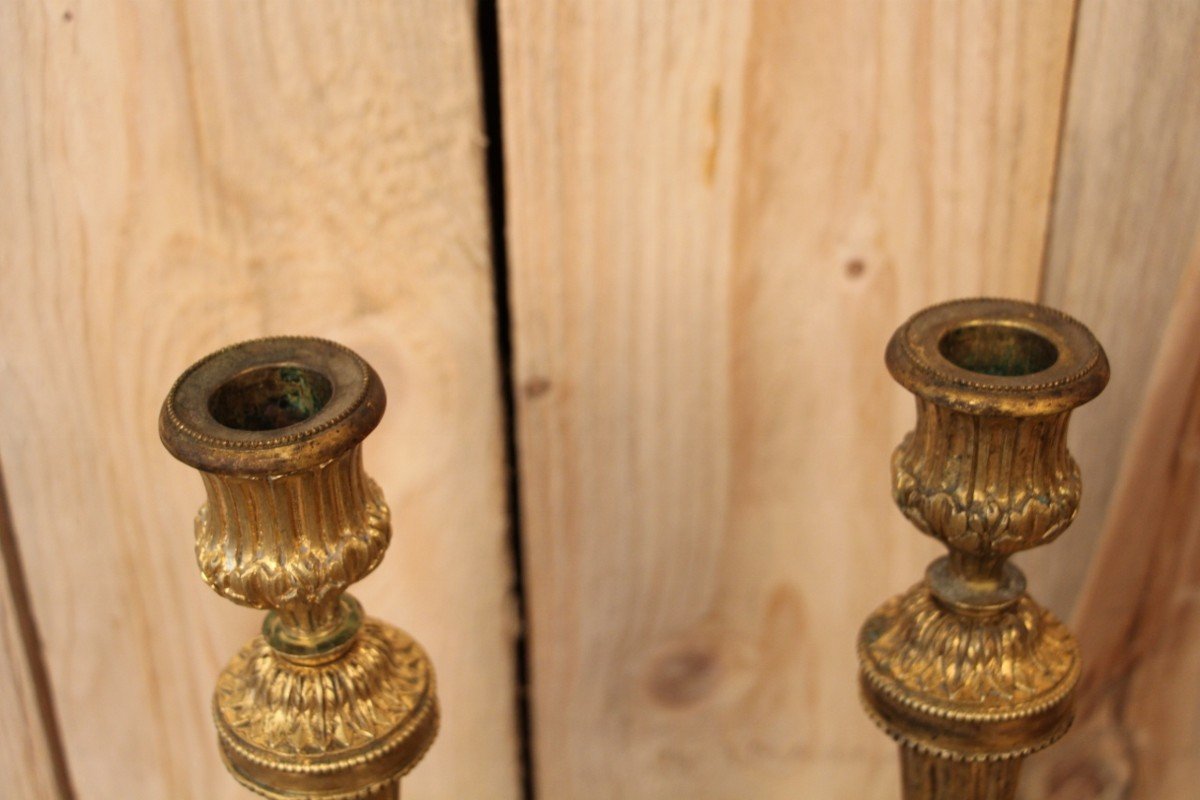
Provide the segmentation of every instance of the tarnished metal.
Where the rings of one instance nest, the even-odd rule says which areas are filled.
[[[203,578],[220,595],[243,605],[269,610],[261,635],[247,644],[220,673],[213,703],[220,748],[227,767],[240,783],[265,797],[335,799],[399,797],[399,780],[421,759],[437,733],[438,710],[432,665],[420,646],[403,631],[364,616],[360,604],[343,591],[379,565],[390,539],[390,515],[379,487],[363,472],[361,443],[382,419],[386,395],[377,373],[355,353],[335,343],[311,338],[281,337],[246,342],[218,351],[190,367],[171,389],[160,415],[160,437],[172,455],[200,471],[208,496],[195,521],[196,555]]]
[[[931,564],[923,581],[873,612],[860,631],[858,645],[862,697],[870,717],[900,743],[905,800],[1008,800],[1014,797],[1022,758],[1056,741],[1070,726],[1080,662],[1076,641],[1063,624],[1026,594],[1024,575],[1007,560],[1013,553],[1047,543],[1062,533],[1077,513],[1081,487],[1079,471],[1065,444],[1070,411],[1095,397],[1107,383],[1110,368],[1102,348],[1085,326],[1053,309],[1017,301],[980,299],[951,302],[925,309],[900,326],[887,347],[886,362],[895,380],[917,396],[917,423],[892,456],[893,495],[900,509],[919,529],[943,542],[951,552]]]

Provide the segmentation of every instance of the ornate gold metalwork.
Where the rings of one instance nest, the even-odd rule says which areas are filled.
[[[1108,363],[1101,346],[1083,325],[1056,310],[1017,301],[981,299],[949,302],[920,311],[897,330],[887,347],[886,362],[894,378],[917,397],[917,422],[892,456],[893,494],[898,507],[919,529],[945,543],[950,553],[931,564],[922,583],[885,603],[868,618],[859,635],[860,684],[866,710],[900,745],[905,800],[1011,800],[1015,795],[1021,759],[1061,738],[1071,724],[1080,664],[1077,644],[1065,626],[1026,594],[1024,574],[1007,560],[1011,554],[1052,541],[1074,520],[1080,497],[1080,473],[1065,444],[1069,412],[1096,396],[1108,382]]]
[[[205,581],[219,594],[242,605],[269,610],[262,632],[236,655],[218,677],[213,707],[222,757],[236,780],[269,798],[340,800],[399,797],[399,781],[422,757],[437,733],[438,709],[431,662],[417,643],[400,630],[364,616],[358,602],[343,592],[378,566],[390,539],[390,517],[380,489],[363,471],[361,443],[380,421],[386,404],[383,386],[374,370],[350,349],[320,339],[281,337],[245,342],[217,352],[189,367],[170,391],[160,417],[160,438],[174,457],[200,470],[208,496],[195,521],[197,561]]]

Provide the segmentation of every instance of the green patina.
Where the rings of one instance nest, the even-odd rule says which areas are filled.
[[[1052,342],[1037,334],[1017,326],[981,323],[956,328],[943,335],[937,346],[943,357],[957,366],[976,373],[997,376],[1020,376],[1040,372],[1052,366],[1058,360],[1058,351]]]
[[[215,420],[229,428],[254,431],[272,430],[296,424],[310,418],[324,407],[332,395],[332,385],[328,378],[316,371],[294,366],[269,366],[251,370],[235,377],[218,388],[209,400],[209,410]]]

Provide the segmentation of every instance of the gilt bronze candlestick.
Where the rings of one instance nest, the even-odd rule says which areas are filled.
[[[873,612],[860,631],[858,646],[862,697],[870,717],[900,743],[905,800],[1009,800],[1014,797],[1022,758],[1055,742],[1070,726],[1080,665],[1077,643],[1061,621],[1026,595],[1024,574],[1007,560],[1013,553],[1053,541],[1074,519],[1080,498],[1080,470],[1065,446],[1070,411],[1095,397],[1106,385],[1110,371],[1102,348],[1084,325],[1053,309],[1017,301],[982,299],[951,302],[922,310],[898,329],[887,346],[886,363],[894,378],[917,397],[917,422],[892,457],[893,494],[898,507],[920,530],[942,541],[951,553],[932,562],[923,581]]]
[[[269,609],[261,634],[243,648],[220,673],[212,705],[222,757],[233,776],[246,787],[269,798],[398,798],[400,778],[419,761],[435,738],[439,715],[431,663],[421,647],[403,631],[364,616],[361,606],[343,590],[379,565],[390,539],[390,515],[379,488],[363,471],[361,443],[383,417],[386,395],[377,373],[355,353],[335,343],[311,338],[278,337],[247,342],[218,351],[187,369],[169,392],[160,417],[160,437],[173,456],[200,471],[208,496],[195,521],[196,557],[204,580],[223,597],[254,608]]]

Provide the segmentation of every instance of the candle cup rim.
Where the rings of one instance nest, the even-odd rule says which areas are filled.
[[[972,298],[935,305],[917,312],[898,328],[886,347],[886,363],[893,377],[909,391],[933,402],[970,414],[1027,417],[1067,412],[1097,396],[1109,380],[1109,366],[1105,352],[1093,334],[1082,323],[1055,309],[1024,301],[996,298]],[[967,366],[970,358],[957,362],[947,355],[947,342],[965,332],[980,333],[980,340],[1007,330],[1010,348],[1025,348],[1012,364],[996,364],[996,374]]]
[[[175,381],[162,407],[159,422],[160,437],[167,450],[179,460],[204,472],[246,476],[270,476],[286,474],[318,466],[356,446],[379,424],[387,402],[381,379],[365,360],[348,348],[328,340],[311,337],[279,336],[244,341],[218,350],[194,363]],[[224,424],[214,412],[213,400],[220,392],[243,377],[269,369],[294,370],[328,382],[328,395],[309,413],[300,414],[294,423],[253,430]]]

